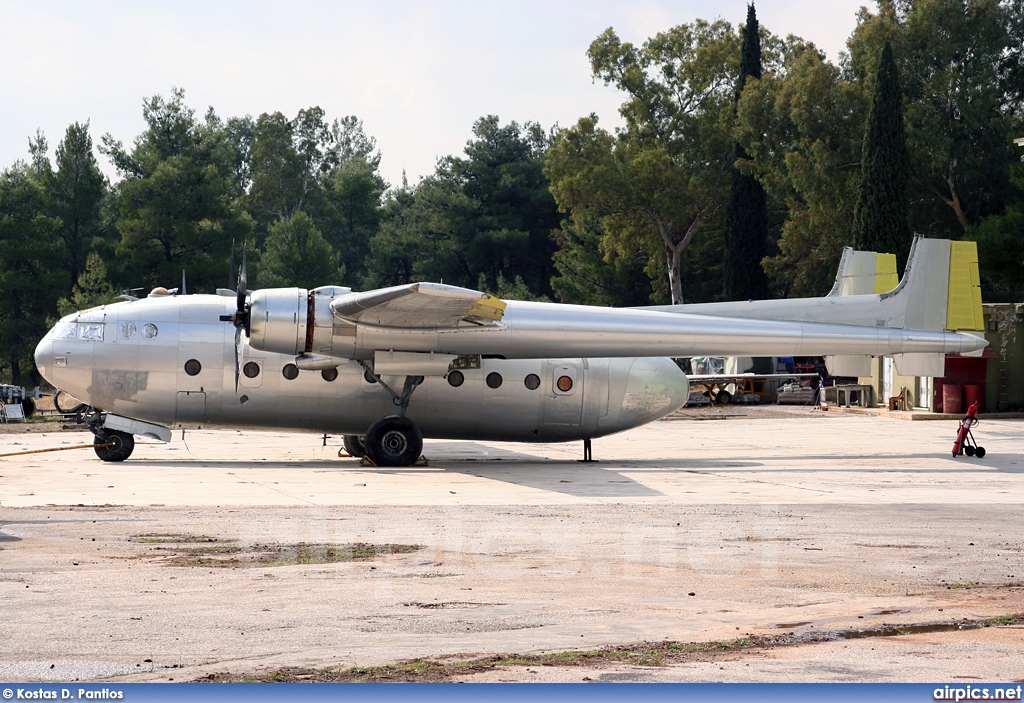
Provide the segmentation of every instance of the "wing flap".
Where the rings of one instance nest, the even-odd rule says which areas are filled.
[[[414,283],[406,285],[360,293],[351,293],[335,299],[331,304],[332,313],[337,317],[352,322],[384,327],[407,328],[445,328],[456,327],[462,320],[480,324],[495,324],[503,318],[506,303],[485,293],[441,284],[425,283]]]

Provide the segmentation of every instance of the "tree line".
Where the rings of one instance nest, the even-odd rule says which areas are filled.
[[[894,251],[904,258],[913,233],[979,242],[985,300],[1024,300],[1024,166],[1012,138],[1024,136],[1024,12],[1021,0],[895,0],[861,12],[845,53],[836,64],[804,38],[776,35],[759,24],[752,4],[744,23],[699,20],[667,29],[638,46],[621,40],[610,27],[587,50],[594,78],[621,91],[623,126],[610,132],[592,114],[567,127],[508,122],[491,115],[477,119],[463,153],[440,158],[433,173],[414,183],[388,184],[379,173],[381,153],[357,116],[329,117],[321,108],[223,119],[211,108],[199,116],[179,88],[143,101],[144,131],[128,146],[105,134],[94,144],[89,122],[72,124],[52,152],[42,133],[30,138],[28,156],[0,172],[0,379],[31,383],[34,344],[60,314],[114,300],[123,291],[178,286],[184,270],[190,294],[229,286],[232,253],[247,248],[251,287],[346,285],[359,290],[429,279],[515,298],[620,306],[822,294],[829,289],[843,245]],[[114,183],[105,178],[97,157],[108,159],[118,174]]]

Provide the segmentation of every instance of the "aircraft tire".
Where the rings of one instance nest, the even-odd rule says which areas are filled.
[[[109,462],[120,462],[126,460],[132,454],[134,447],[134,438],[131,434],[113,430],[105,430],[106,439],[96,436],[94,440],[94,451],[101,460]],[[102,446],[110,443],[114,446]]]
[[[343,435],[343,445],[347,452],[352,456],[357,458],[361,458],[366,454],[366,450],[364,442],[364,436],[354,435]]]
[[[26,419],[32,417],[36,409],[36,405],[35,401],[31,398],[26,398],[20,402],[23,409],[23,413]]]
[[[716,397],[716,402],[721,405],[727,405],[731,403],[732,399],[732,395],[727,391],[723,390],[718,393]]]
[[[366,454],[377,466],[410,466],[420,457],[422,450],[422,435],[416,424],[407,418],[396,415],[390,415],[382,418],[373,423],[367,431],[364,440]]]

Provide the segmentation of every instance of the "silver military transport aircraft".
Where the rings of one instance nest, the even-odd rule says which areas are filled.
[[[538,442],[584,440],[587,454],[591,439],[642,425],[674,412],[688,400],[689,381],[670,357],[828,355],[834,374],[860,373],[872,356],[893,355],[900,374],[940,376],[945,353],[979,353],[987,344],[980,335],[962,330],[981,329],[976,253],[971,243],[916,239],[903,280],[894,289],[846,296],[838,285],[827,297],[624,309],[501,300],[481,292],[433,283],[419,283],[363,292],[335,286],[247,290],[244,260],[237,291],[222,290],[216,295],[185,295],[157,287],[148,296],[77,312],[62,318],[36,346],[35,361],[46,381],[82,402],[81,415],[95,435],[94,450],[103,461],[123,461],[133,453],[134,434],[169,442],[171,428],[262,427],[344,435],[346,449],[381,466],[409,466],[420,457],[423,437]]]

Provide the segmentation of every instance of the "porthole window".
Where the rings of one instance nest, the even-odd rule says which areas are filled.
[[[488,374],[486,378],[486,382],[487,386],[493,389],[498,389],[502,384],[503,380],[501,375],[497,372],[493,372]]]
[[[525,377],[524,382],[525,387],[530,390],[535,390],[539,388],[540,384],[540,379],[538,375],[534,374],[530,374]]]
[[[137,331],[136,325],[132,322],[123,322],[120,326],[120,333],[123,339],[131,339],[136,335]]]
[[[373,384],[378,382],[378,379],[371,373],[369,369],[365,369],[363,376],[367,383]]]
[[[282,374],[286,379],[290,380],[294,380],[299,375],[299,371],[298,367],[294,364],[289,363],[285,365],[282,369]]]
[[[260,365],[253,361],[248,361],[243,367],[243,371],[244,375],[248,378],[256,378],[260,373]]]
[[[157,326],[151,323],[146,323],[143,327],[142,333],[144,337],[148,339],[152,339],[156,337],[158,333]]]
[[[449,373],[447,378],[449,385],[453,387],[457,387],[461,386],[464,382],[465,378],[463,372],[456,370],[454,370]]]
[[[184,365],[184,369],[187,374],[191,376],[197,376],[201,371],[201,364],[198,360],[190,359]]]
[[[556,386],[558,390],[564,393],[568,392],[572,389],[573,385],[573,379],[566,375],[563,375],[558,378],[556,382]]]
[[[338,371],[336,367],[321,370],[321,375],[324,380],[328,382],[332,382],[337,379],[338,375]]]

